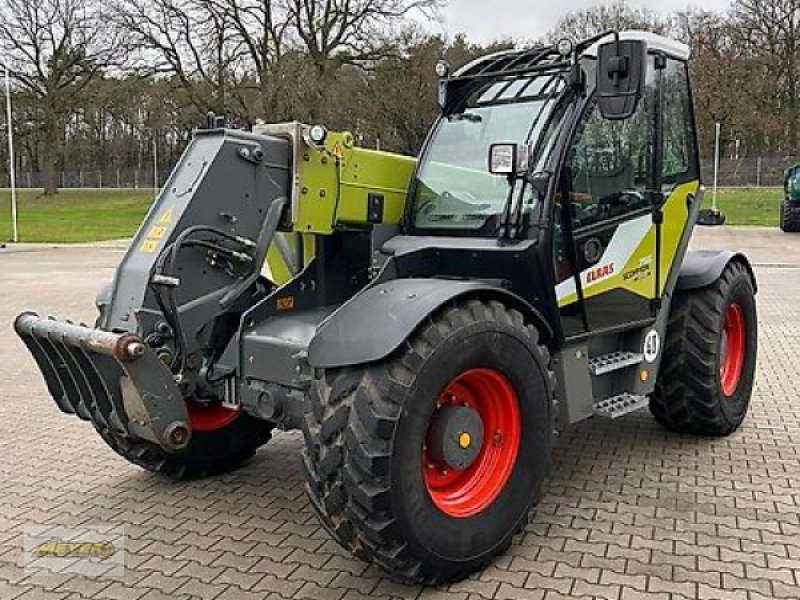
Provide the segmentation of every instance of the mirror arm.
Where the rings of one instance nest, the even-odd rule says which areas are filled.
[[[520,189],[517,195],[517,200],[513,210],[509,231],[509,238],[514,239],[518,239],[522,227],[523,209],[525,192],[527,188],[528,182],[527,176],[520,178],[521,182]]]
[[[506,201],[504,205],[498,236],[501,239],[507,239],[510,235],[513,204],[514,193],[516,185],[516,177],[513,173],[508,176],[509,189]]]

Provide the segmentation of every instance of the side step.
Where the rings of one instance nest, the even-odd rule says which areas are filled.
[[[631,394],[625,391],[622,394],[598,401],[594,403],[594,414],[599,417],[614,419],[618,418],[647,406],[649,402],[648,397]]]
[[[640,353],[629,352],[625,351],[618,351],[612,353],[603,355],[589,359],[589,369],[591,374],[597,376],[604,375],[625,368],[637,365],[642,363],[644,359],[644,355]]]

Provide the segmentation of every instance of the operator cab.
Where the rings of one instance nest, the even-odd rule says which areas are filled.
[[[692,231],[688,212],[699,193],[699,166],[687,62],[690,49],[678,42],[642,31],[605,34],[577,45],[561,43],[554,47],[503,52],[478,59],[441,80],[440,100],[442,114],[423,149],[411,187],[405,226],[411,236],[495,238],[500,246],[538,246],[538,256],[549,264],[565,337],[587,335],[592,331],[636,326],[653,319],[680,244],[687,243]],[[514,165],[497,170],[503,161]]]

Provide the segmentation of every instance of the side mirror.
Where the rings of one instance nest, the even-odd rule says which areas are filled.
[[[489,151],[489,173],[496,175],[505,175],[512,179],[516,178],[523,175],[528,171],[530,164],[530,151],[527,145],[512,143],[497,143],[491,145]]]
[[[621,120],[629,118],[634,115],[644,92],[646,67],[647,47],[646,42],[634,40],[616,40],[601,45],[598,50],[597,75],[597,83],[598,105],[603,117],[610,120]]]

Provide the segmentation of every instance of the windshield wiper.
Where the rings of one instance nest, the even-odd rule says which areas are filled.
[[[472,221],[481,220],[485,221],[495,215],[484,213],[436,213],[427,216],[427,219],[432,222],[441,221]]]

